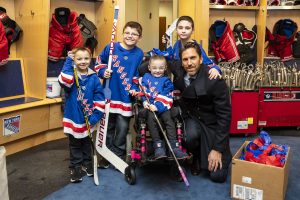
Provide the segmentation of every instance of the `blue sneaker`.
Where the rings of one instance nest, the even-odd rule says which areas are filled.
[[[170,140],[171,147],[177,159],[181,160],[184,159],[188,158],[188,154],[187,153],[182,151],[179,147],[179,145],[178,141],[174,140]]]
[[[157,160],[162,159],[167,157],[166,154],[164,142],[160,140],[157,141],[153,143],[154,149],[154,156],[155,160]]]

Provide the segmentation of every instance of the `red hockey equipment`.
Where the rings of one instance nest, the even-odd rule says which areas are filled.
[[[3,25],[0,20],[0,66],[5,64],[7,63],[8,55],[8,43],[5,33],[5,29]]]
[[[58,60],[63,56],[63,51],[68,45],[69,49],[66,50],[71,50],[74,48],[79,47],[83,47],[83,38],[81,34],[80,29],[77,23],[77,13],[75,12],[69,12],[71,13],[64,17],[67,17],[66,21],[65,19],[66,25],[60,23],[63,23],[59,20],[59,16],[53,14],[50,26],[49,33],[49,41],[48,43],[49,47],[48,52],[48,56],[49,60],[57,61]]]

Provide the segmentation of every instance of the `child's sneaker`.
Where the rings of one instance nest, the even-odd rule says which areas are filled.
[[[170,140],[171,148],[172,148],[175,155],[177,159],[184,159],[188,158],[188,154],[187,153],[182,151],[179,147],[179,145],[177,141],[175,140]]]
[[[98,168],[105,169],[109,168],[110,164],[106,159],[102,157],[99,161],[98,164]]]
[[[83,166],[82,169],[86,174],[88,177],[89,175],[89,177],[94,175],[94,172],[92,163],[90,164],[86,165],[88,166]]]
[[[165,146],[163,142],[164,141],[159,140],[153,143],[154,149],[154,156],[156,160],[166,158]]]
[[[81,167],[75,167],[77,168],[72,168],[70,171],[70,182],[73,183],[78,183],[82,181],[82,172]]]

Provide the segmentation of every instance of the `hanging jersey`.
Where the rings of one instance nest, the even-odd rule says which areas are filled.
[[[0,65],[3,65],[7,63],[8,62],[7,58],[8,60],[8,43],[5,33],[5,29],[1,21],[0,22]]]
[[[281,61],[287,61],[293,58],[292,47],[297,31],[298,28],[296,23],[290,19],[281,19],[275,23],[273,30],[273,33],[271,37],[269,37],[269,44],[268,53],[269,55],[278,56],[283,60]],[[269,31],[268,33],[267,31],[267,35],[270,35]]]
[[[209,32],[210,34],[210,38],[212,42],[212,47],[217,61],[219,62],[223,61],[232,62],[238,61],[240,58],[236,45],[234,36],[232,31],[228,22],[226,21],[225,21],[218,20],[214,22],[210,28]]]
[[[8,42],[8,53],[10,48],[11,44],[19,40],[20,35],[21,37],[22,30],[20,26],[6,14],[6,10],[5,9],[1,9],[0,12],[0,20],[4,26],[5,30],[5,34]]]
[[[77,13],[73,11],[68,14],[67,13],[66,19],[62,18],[60,19],[56,14],[52,14],[52,17],[49,30],[48,51],[48,59],[54,61],[58,61],[60,58],[65,56],[64,53],[65,49],[66,51],[79,47],[83,47],[83,38],[81,34],[80,29],[77,23]],[[67,21],[65,21],[61,20],[63,19]]]

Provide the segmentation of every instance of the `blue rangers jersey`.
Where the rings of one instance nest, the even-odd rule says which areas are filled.
[[[167,76],[157,77],[152,76],[150,73],[146,73],[142,78],[141,83],[142,87],[143,87],[145,92],[149,99],[150,103],[156,106],[158,111],[156,112],[161,113],[171,108],[173,103],[173,94],[174,87],[172,82]],[[142,97],[143,101],[146,101],[145,97]]]
[[[73,65],[73,60],[69,57],[67,57],[62,70],[58,78],[60,84],[65,90],[66,94],[66,98],[64,114],[63,123],[64,129],[64,133],[68,134],[72,134],[76,138],[83,138],[88,136],[87,126],[86,125],[83,111],[83,107],[85,109],[88,116],[89,123],[92,127],[91,128],[91,132],[94,131],[95,125],[101,118],[104,112],[105,100],[100,81],[97,75],[93,70],[89,69],[87,75],[84,79],[78,73],[78,80],[83,94],[79,94],[75,81]]]
[[[132,105],[129,93],[129,90],[138,90],[137,85],[132,82],[138,80],[138,67],[141,63],[143,59],[144,53],[140,48],[136,47],[132,49],[128,50],[123,48],[119,42],[114,43],[114,48],[112,60],[112,74],[109,83],[109,87],[112,93],[110,105],[110,112],[120,114],[124,116],[132,116]],[[104,73],[107,67],[109,56],[110,45],[107,45],[97,58],[95,69],[99,77],[103,78]]]

